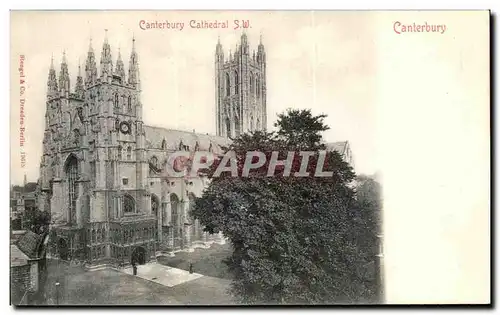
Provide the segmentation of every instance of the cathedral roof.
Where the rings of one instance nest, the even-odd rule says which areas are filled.
[[[327,150],[337,151],[340,155],[343,155],[348,146],[348,141],[343,141],[341,142],[335,142],[325,143]]]
[[[211,146],[214,153],[223,153],[222,147],[229,147],[231,140],[223,137],[211,135],[165,128],[145,125],[144,128],[146,136],[146,147],[149,149],[159,149],[173,151],[181,149],[188,150],[194,150],[198,144],[198,150],[203,151],[209,151]],[[163,141],[164,139],[166,147],[162,147]]]

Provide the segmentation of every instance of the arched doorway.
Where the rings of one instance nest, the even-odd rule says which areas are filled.
[[[229,119],[230,118],[226,118],[225,122],[226,130],[226,137],[231,138],[232,134],[231,136],[231,123]]]
[[[152,215],[154,215],[157,219],[158,217],[159,199],[155,194],[152,194],[151,197],[151,203]]]
[[[188,214],[188,222],[192,224],[191,229],[191,241],[197,241],[201,239],[201,235],[199,225],[199,223],[197,219],[195,220],[192,214],[192,212],[194,209],[195,204],[196,200],[196,196],[191,192],[188,194],[189,202],[189,210],[187,216]]]
[[[171,223],[173,231],[173,246],[174,248],[179,247],[181,246],[182,238],[181,224],[179,206],[179,200],[176,194],[172,193],[170,196],[171,214]]]
[[[131,256],[131,264],[134,265],[134,264],[138,265],[142,265],[146,263],[146,251],[144,247],[140,247],[140,246],[134,249]]]
[[[64,260],[68,260],[68,246],[67,241],[63,238],[59,238],[58,243],[58,251],[60,259]]]

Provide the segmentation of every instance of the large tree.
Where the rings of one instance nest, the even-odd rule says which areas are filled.
[[[315,116],[308,110],[290,110],[278,116],[277,133],[257,132],[243,135],[235,139],[229,150],[235,151],[239,176],[241,174],[247,152],[257,150],[265,153],[267,160],[262,167],[251,171],[248,177],[232,177],[228,172],[212,178],[212,182],[196,202],[192,215],[200,221],[210,233],[222,232],[232,242],[233,254],[226,262],[234,275],[233,291],[242,303],[287,303],[345,303],[366,302],[373,297],[373,285],[363,268],[374,258],[358,236],[359,231],[372,228],[371,223],[364,220],[363,209],[358,205],[352,185],[355,175],[352,169],[337,152],[329,152],[326,157],[323,170],[334,172],[330,177],[315,177],[314,173],[319,157],[318,151],[323,149],[321,133],[329,128],[323,123],[324,115]],[[283,176],[285,166],[277,167],[274,176],[266,176],[272,151],[278,151],[280,159],[285,159],[290,151],[295,152],[290,176]],[[299,170],[302,159],[298,150],[316,152],[307,165],[310,176],[294,177],[293,173]],[[208,173],[209,177],[219,165],[215,163]]]

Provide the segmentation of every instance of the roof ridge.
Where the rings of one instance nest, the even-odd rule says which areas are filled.
[[[198,135],[206,135],[215,137],[219,137],[223,138],[222,136],[218,136],[210,133],[202,133],[194,132],[186,130],[177,129],[165,127],[150,125],[146,125],[145,123],[144,127],[148,127],[152,128],[161,129],[169,131],[174,131],[191,134]]]

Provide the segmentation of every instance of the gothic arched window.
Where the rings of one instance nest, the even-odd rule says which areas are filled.
[[[238,137],[240,134],[240,125],[239,120],[235,115],[234,119],[235,123],[235,137]]]
[[[158,168],[158,158],[155,156],[153,156],[152,158],[151,156],[150,163],[154,168]]]
[[[230,83],[230,78],[228,73],[226,73],[226,96],[230,96],[231,92]]]
[[[132,149],[129,145],[127,148],[127,160],[131,160],[132,158]]]
[[[253,73],[250,73],[250,93],[252,96],[255,92],[254,89],[255,91],[255,86]]]
[[[103,240],[103,236],[102,229],[100,228],[98,228],[97,233],[97,243],[101,243]]]
[[[122,160],[122,147],[121,145],[117,147],[119,148],[116,150],[118,150],[117,154],[118,152],[118,160]]]
[[[128,112],[129,111],[133,110],[132,109],[132,100],[131,96],[128,96],[127,105]]]
[[[114,107],[117,108],[119,107],[119,97],[118,93],[115,93],[114,96]]]
[[[229,137],[231,136],[231,124],[229,118],[226,118],[225,125],[226,123],[226,136]]]
[[[171,210],[171,224],[174,228],[174,231],[178,230],[176,229],[175,229],[179,224],[179,213],[178,208],[179,200],[176,194],[174,193],[173,192],[170,196]]]
[[[135,201],[132,196],[128,195],[124,195],[123,200],[123,208],[125,213],[134,213],[135,211]]]
[[[79,146],[80,144],[81,137],[80,132],[78,129],[74,129],[73,131],[73,135],[74,139],[73,140],[76,146]]]
[[[257,98],[260,98],[260,80],[258,76],[257,75],[256,82],[256,94]]]
[[[159,202],[158,197],[155,196],[157,195],[152,194],[151,197],[151,202],[152,214],[157,217],[158,216],[158,212]]]
[[[236,70],[234,75],[235,77],[234,91],[236,92],[233,92],[237,95],[238,94],[239,82],[239,78],[238,73]]]
[[[76,203],[78,192],[77,182],[79,170],[78,169],[78,162],[77,158],[72,154],[68,159],[66,163],[66,175],[68,186],[69,210],[69,223],[75,223],[76,219]]]
[[[188,195],[189,201],[189,205],[188,218],[189,222],[193,222],[194,221],[193,217],[192,212],[194,209],[196,199],[195,195],[191,192]]]

